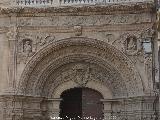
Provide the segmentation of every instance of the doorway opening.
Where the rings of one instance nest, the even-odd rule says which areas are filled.
[[[60,106],[60,118],[64,119],[65,120],[94,120],[92,119],[98,120],[102,120],[103,118],[103,103],[99,100],[104,98],[103,97],[99,92],[98,92],[92,89],[86,88],[75,88],[64,91],[61,95],[62,100]]]

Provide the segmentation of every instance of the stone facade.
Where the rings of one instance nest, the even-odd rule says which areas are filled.
[[[59,105],[62,99],[60,97],[61,93],[68,89],[76,87],[86,87],[96,90],[102,94],[104,99],[100,100],[104,105],[104,118],[108,120],[114,117],[118,120],[154,120],[158,119],[158,96],[156,87],[158,67],[157,64],[158,57],[156,31],[156,15],[154,2],[133,2],[133,3],[102,5],[98,5],[54,7],[22,7],[18,6],[8,7],[1,7],[0,14],[0,53],[2,57],[0,60],[0,89],[0,120],[44,120],[51,119],[51,116],[58,117],[60,109]]]

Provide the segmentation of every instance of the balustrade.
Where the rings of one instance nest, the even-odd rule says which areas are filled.
[[[53,4],[53,0],[17,0],[17,5],[26,5],[24,6],[33,5],[52,5]]]
[[[147,0],[60,0],[60,3],[63,4],[68,4],[66,5],[75,4],[112,4],[110,3],[115,4],[113,3],[117,4],[115,3],[120,3],[135,2],[142,2]]]
[[[151,0],[16,0],[16,5],[25,6],[37,6],[41,5],[45,6],[46,5],[50,5],[52,6],[57,5],[58,2],[58,5],[74,5],[78,4],[76,5],[85,4],[114,4],[125,3],[134,2],[138,2],[153,1]]]

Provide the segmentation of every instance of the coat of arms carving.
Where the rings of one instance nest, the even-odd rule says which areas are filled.
[[[90,78],[90,67],[88,66],[79,65],[78,67],[77,65],[75,69],[74,67],[75,75],[74,81],[79,85],[83,87],[86,86],[86,85]]]

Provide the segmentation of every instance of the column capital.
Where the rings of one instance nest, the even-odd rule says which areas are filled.
[[[61,101],[64,99],[60,98],[48,98],[45,100],[50,101],[58,101],[56,102]]]

